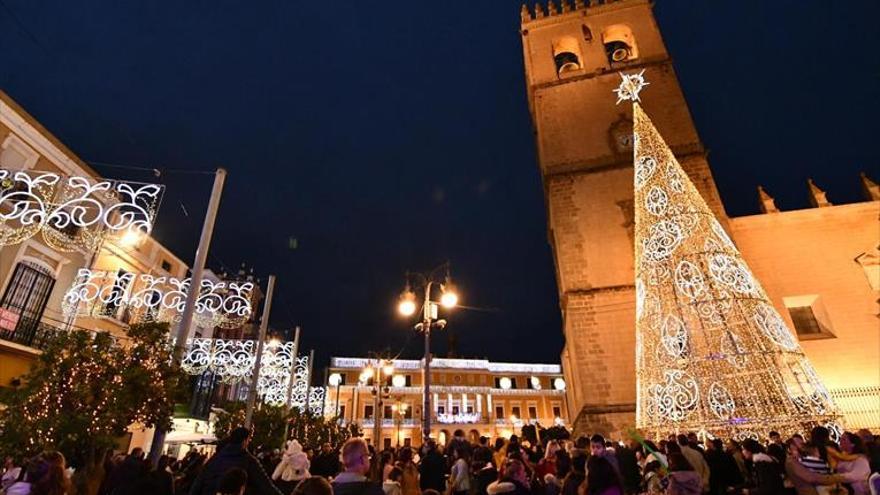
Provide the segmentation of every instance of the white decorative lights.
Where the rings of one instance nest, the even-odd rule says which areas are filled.
[[[264,402],[276,405],[287,404],[292,407],[307,408],[320,414],[324,407],[324,389],[320,387],[310,387],[309,365],[308,356],[293,356],[294,343],[272,341],[263,346],[257,393]],[[218,376],[222,382],[230,384],[242,381],[252,376],[256,360],[256,340],[232,340],[201,338],[187,340],[187,348],[181,363],[182,370],[194,375],[211,372]],[[291,377],[295,382],[290,385]]]
[[[633,101],[634,129],[635,290],[636,312],[637,428],[658,435],[686,431],[699,431],[729,438],[755,438],[772,429],[787,435],[820,425],[836,428],[837,410],[796,340],[714,215],[638,103],[640,90],[646,85],[642,74],[626,75],[617,91],[618,101]]]
[[[17,244],[41,232],[47,244],[55,249],[70,252],[81,249],[94,250],[106,236],[124,236],[132,232],[147,234],[151,232],[163,189],[162,185],[131,183],[106,180],[98,181],[83,177],[63,177],[53,173],[37,171],[26,172],[0,169],[0,246]]]
[[[190,279],[120,272],[95,271],[83,268],[79,270],[77,278],[63,297],[62,307],[66,316],[115,316],[124,310],[128,312],[130,321],[146,320],[178,322],[182,313],[190,283]],[[246,322],[252,313],[251,296],[254,286],[252,282],[216,282],[202,278],[200,292],[195,304],[194,320],[203,325],[235,328]]]
[[[536,376],[531,376],[529,380],[530,380],[530,384],[533,390],[539,390],[543,387],[541,387],[540,378]]]
[[[481,421],[481,415],[478,413],[460,413],[456,414],[445,413],[441,414],[437,414],[437,422],[445,424],[477,423]]]
[[[392,384],[393,386],[398,388],[406,386],[406,377],[403,375],[398,374],[393,376],[392,380]]]
[[[640,101],[639,94],[649,83],[644,79],[644,68],[642,71],[636,74],[628,74],[620,73],[622,80],[620,86],[614,90],[618,97],[617,103],[624,101],[631,101],[635,102]]]
[[[501,388],[502,389],[506,390],[511,389],[512,385],[512,380],[508,377],[503,377],[499,379],[499,384]]]
[[[566,384],[564,379],[560,377],[558,377],[553,380],[553,384],[554,388],[555,389],[559,391],[564,391],[566,388]]]

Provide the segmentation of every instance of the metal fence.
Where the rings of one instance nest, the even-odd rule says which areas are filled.
[[[863,428],[871,429],[873,431],[880,430],[880,386],[869,386],[835,389],[829,390],[836,404],[843,414],[845,428],[851,431]]]

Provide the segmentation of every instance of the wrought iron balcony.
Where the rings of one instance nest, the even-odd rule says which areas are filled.
[[[16,330],[0,329],[0,339],[5,340],[26,346],[39,350],[44,350],[62,329],[43,322],[40,322],[35,325],[21,326]]]

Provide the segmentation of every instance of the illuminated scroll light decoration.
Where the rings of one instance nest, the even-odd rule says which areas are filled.
[[[314,414],[323,414],[326,393],[322,387],[309,387],[309,356],[294,356],[294,342],[269,342],[264,345],[257,387],[257,394],[264,403],[275,405],[287,404],[304,410],[307,406]],[[253,340],[233,340],[201,338],[187,340],[187,348],[181,363],[183,370],[189,374],[198,375],[211,370],[223,383],[232,384],[252,378],[256,360],[257,341]],[[293,387],[289,387],[292,367],[294,379]]]
[[[128,233],[147,234],[151,232],[164,187],[160,185],[102,180],[96,182],[92,179],[78,176],[63,177],[53,173],[34,171],[29,172],[0,169],[0,246],[17,244],[41,232],[46,243],[56,250],[71,252],[83,249],[94,250],[105,237],[121,237]]]
[[[127,313],[129,321],[161,321],[180,322],[191,280],[142,274],[95,271],[83,268],[78,271],[77,278],[62,300],[63,312],[68,316],[118,316]],[[194,320],[200,325],[208,327],[237,328],[247,321],[252,313],[251,296],[254,286],[252,282],[216,282],[202,278],[200,292],[195,304]]]
[[[839,431],[837,409],[794,337],[722,227],[638,103],[638,94],[647,84],[642,74],[626,75],[616,92],[620,101],[632,100],[634,117],[634,173],[636,296],[636,363],[638,386],[637,427],[660,437],[672,432],[695,431],[728,438],[758,438],[773,429],[787,435],[821,425]]]

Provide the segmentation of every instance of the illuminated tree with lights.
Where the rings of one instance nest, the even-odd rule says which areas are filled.
[[[128,332],[129,339],[122,345],[117,344],[109,334],[77,330],[59,334],[43,352],[29,373],[22,378],[23,385],[7,399],[7,408],[0,412],[0,451],[18,456],[35,454],[47,449],[56,449],[62,452],[73,466],[91,466],[99,459],[102,450],[113,446],[133,423],[170,428],[174,402],[185,393],[185,377],[176,365],[172,366],[167,338],[168,324],[146,323],[131,326]]]
[[[285,431],[288,438],[296,439],[306,447],[318,448],[325,443],[329,443],[335,448],[340,447],[349,437],[362,435],[359,426],[355,424],[342,425],[336,418],[328,418],[323,415],[301,410],[297,407],[290,408],[268,404],[264,404],[254,413],[253,424],[253,437],[250,443],[251,450],[258,451],[265,448],[274,449],[283,447]],[[241,402],[230,402],[217,412],[213,425],[216,437],[222,438],[230,433],[235,428],[244,424],[245,416],[245,404]]]
[[[617,91],[619,101],[632,100],[634,118],[634,169],[636,304],[637,427],[656,436],[685,430],[736,438],[761,438],[773,429],[789,435],[822,424],[837,432],[838,411],[797,341],[732,242],[639,104],[639,93],[647,84],[642,73],[626,75]]]

